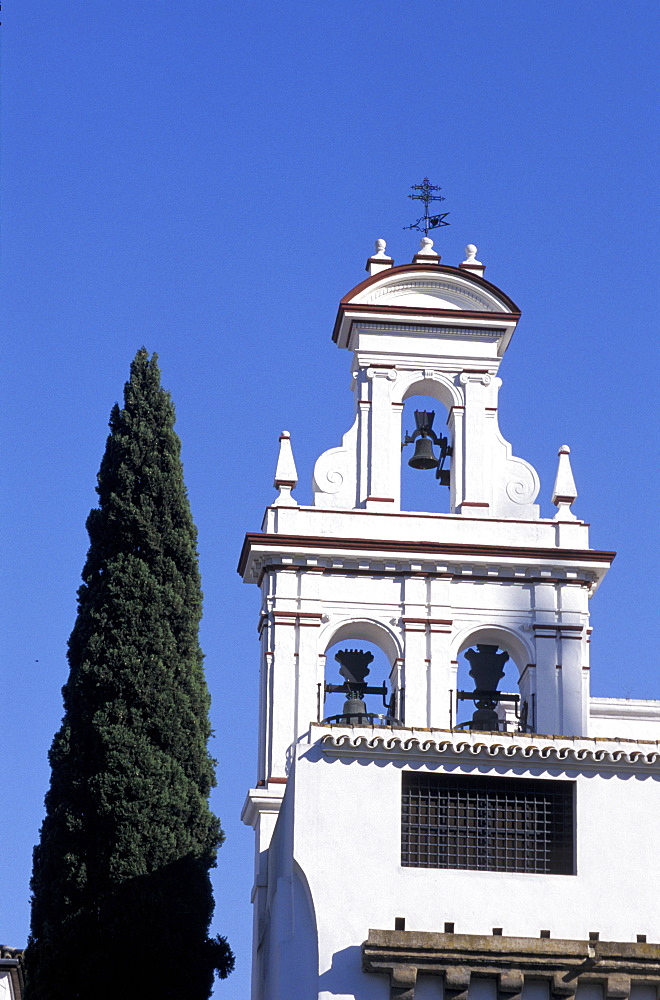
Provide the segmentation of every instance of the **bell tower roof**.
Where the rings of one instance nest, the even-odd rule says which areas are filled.
[[[444,337],[449,336],[465,338],[482,337],[496,341],[496,355],[501,358],[507,348],[521,314],[515,303],[501,290],[468,267],[453,267],[435,263],[422,262],[389,267],[369,276],[341,299],[332,338],[338,346],[354,349],[356,325],[365,324],[393,324],[417,327],[423,326],[425,331]]]

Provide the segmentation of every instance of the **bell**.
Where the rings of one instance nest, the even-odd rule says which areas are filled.
[[[433,449],[433,445],[430,439],[425,437],[421,437],[416,441],[415,451],[408,463],[410,467],[417,469],[430,469],[438,466],[438,460],[435,456]]]
[[[470,664],[469,674],[474,678],[476,690],[492,693],[496,692],[500,680],[504,675],[504,665],[509,659],[509,654],[503,651],[498,653],[498,645],[477,644],[477,651],[469,648],[464,655]]]

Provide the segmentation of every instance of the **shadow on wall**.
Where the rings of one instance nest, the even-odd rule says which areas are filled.
[[[359,996],[360,1000],[390,1000],[389,977],[362,972],[361,945],[355,945],[336,952],[333,956],[331,967],[318,978],[318,1000],[354,1000]],[[359,983],[359,990],[355,988]]]

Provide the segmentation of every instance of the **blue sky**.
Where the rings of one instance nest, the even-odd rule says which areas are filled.
[[[197,526],[206,605],[202,631],[219,769],[214,803],[228,834],[216,871],[217,929],[227,934],[237,954],[237,971],[215,994],[233,1000],[248,997],[252,835],[238,817],[256,768],[257,596],[234,573],[244,531],[259,529],[264,506],[270,502],[279,431],[290,430],[301,480],[297,499],[310,501],[313,460],[336,443],[352,421],[348,355],[329,340],[338,299],[361,280],[375,238],[383,236],[398,263],[412,258],[417,236],[402,229],[417,215],[408,190],[425,176],[443,187],[450,224],[436,242],[445,263],[459,264],[466,242],[476,243],[488,277],[519,304],[524,316],[502,367],[501,428],[518,454],[532,462],[541,474],[543,514],[553,515],[550,499],[558,446],[569,443],[580,497],[573,510],[592,525],[592,545],[620,552],[593,604],[592,691],[600,695],[660,698],[657,668],[657,317],[658,11],[655,2],[504,0],[498,3],[302,2],[184,2],[69,0],[54,4],[9,1],[4,24],[4,353],[3,420],[4,617],[2,886],[0,893],[0,941],[21,946],[28,929],[28,878],[48,781],[47,749],[60,720],[65,653],[87,541],[85,530],[110,412],[141,344],[156,352],[177,409],[187,484]]]

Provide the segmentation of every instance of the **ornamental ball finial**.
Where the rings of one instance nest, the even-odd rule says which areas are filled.
[[[477,249],[476,245],[472,244],[468,244],[465,248],[466,258],[462,263],[469,266],[482,267],[481,262],[476,259]]]
[[[427,254],[432,252],[433,245],[434,241],[428,236],[423,236],[420,241],[420,247],[419,252],[423,254]]]
[[[377,239],[375,242],[375,247],[377,254],[384,254],[386,247],[386,241],[383,239]]]

